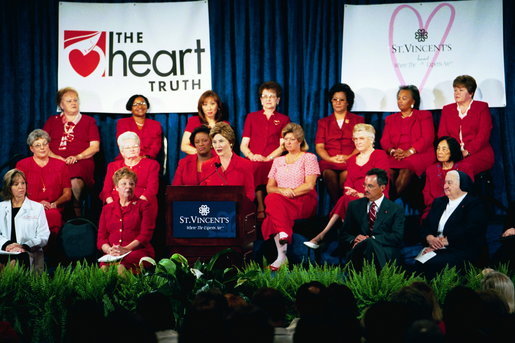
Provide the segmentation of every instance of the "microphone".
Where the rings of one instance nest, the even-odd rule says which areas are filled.
[[[215,162],[213,165],[215,168],[215,170],[208,175],[203,178],[199,181],[197,185],[201,185],[202,181],[203,182],[212,176],[213,174],[218,173],[219,168],[223,165],[219,162]]]

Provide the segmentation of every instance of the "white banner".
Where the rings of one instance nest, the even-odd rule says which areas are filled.
[[[170,3],[125,3],[115,4],[93,3],[73,3],[61,2],[59,8],[59,47],[58,84],[59,88],[70,86],[78,90],[81,101],[81,111],[115,113],[126,112],[125,103],[132,94],[142,94],[149,98],[151,105],[150,111],[156,113],[181,112],[196,112],[198,98],[206,90],[211,89],[211,70],[208,5],[207,1]]]
[[[421,109],[440,109],[446,104],[454,102],[452,83],[456,76],[465,74],[473,76],[479,84],[474,99],[487,101],[491,107],[506,107],[504,68],[502,0],[479,0],[477,1],[459,1],[401,4],[375,5],[345,5],[342,60],[342,82],[349,84],[356,94],[353,111],[398,111],[396,96],[399,85],[415,84],[421,92]]]

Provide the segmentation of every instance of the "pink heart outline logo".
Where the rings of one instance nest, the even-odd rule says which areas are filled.
[[[448,7],[451,12],[450,18],[444,33],[440,41],[440,45],[444,44],[452,26],[455,18],[455,10],[454,6],[448,3],[442,3],[433,10],[426,21],[425,25],[423,25],[422,18],[419,12],[414,7],[405,4],[397,7],[392,14],[389,25],[389,47],[392,64],[398,79],[402,85],[406,85],[404,78],[398,64],[397,58],[392,48],[393,42],[394,25],[397,14],[403,9],[406,8],[411,9],[415,14],[418,20],[419,25],[419,29],[422,29],[426,31],[435,14],[443,7]],[[440,53],[441,52],[437,49],[433,55],[433,57],[418,88],[420,92],[421,92]]]

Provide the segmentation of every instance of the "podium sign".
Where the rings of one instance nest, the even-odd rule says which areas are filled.
[[[173,219],[173,238],[236,238],[236,213],[237,203],[234,201],[174,201],[172,204],[175,215]]]

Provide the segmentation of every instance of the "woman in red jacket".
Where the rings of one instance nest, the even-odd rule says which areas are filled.
[[[329,100],[332,105],[334,112],[330,115],[321,119],[318,121],[315,142],[316,151],[321,159],[319,163],[323,179],[326,185],[331,201],[333,206],[340,196],[343,185],[347,177],[347,163],[350,158],[358,153],[352,140],[352,133],[355,124],[364,123],[364,118],[349,112],[353,105],[355,95],[351,88],[346,84],[339,83],[334,85],[329,91]]]
[[[472,76],[463,75],[458,77],[453,81],[454,95],[456,102],[449,104],[443,107],[438,132],[438,137],[447,136],[455,138],[460,144],[465,161],[472,169],[474,175],[492,168],[494,163],[494,153],[489,141],[492,128],[492,119],[487,102],[472,100],[478,85]]]
[[[147,118],[147,112],[150,107],[150,103],[146,97],[142,95],[137,94],[130,97],[126,105],[126,109],[132,112],[132,116],[118,120],[116,127],[116,135],[117,139],[122,133],[129,131],[135,132],[139,136],[141,155],[155,160],[162,147],[162,128],[160,123],[155,120]],[[117,159],[122,158],[119,155]]]
[[[102,210],[99,226],[97,242],[97,246],[104,254],[116,257],[128,254],[121,259],[118,269],[120,273],[127,269],[133,269],[138,266],[141,258],[146,256],[150,257],[154,257],[154,250],[150,242],[152,237],[156,218],[148,202],[135,196],[135,188],[137,180],[136,174],[128,168],[124,167],[113,174],[113,182],[116,186],[116,190],[118,194],[117,200],[105,205]],[[102,268],[107,264],[101,263]]]
[[[413,175],[421,176],[429,165],[433,164],[434,158],[433,142],[434,140],[434,126],[432,116],[429,111],[419,111],[420,99],[420,95],[416,86],[409,85],[407,86],[401,86],[397,94],[397,102],[400,112],[394,114],[387,117],[381,140],[381,146],[387,152],[390,166],[392,193],[399,195],[406,189]]]

